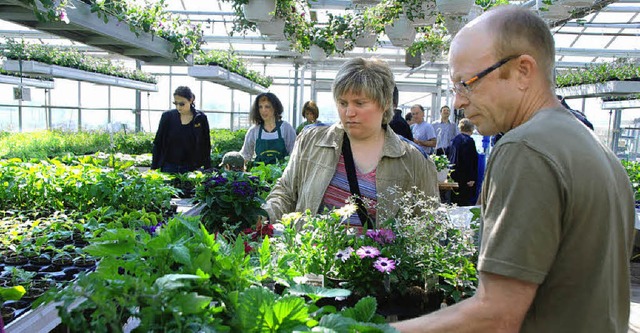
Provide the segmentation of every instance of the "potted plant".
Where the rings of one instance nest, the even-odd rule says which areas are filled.
[[[430,155],[431,159],[435,163],[437,172],[437,177],[439,182],[444,182],[447,180],[450,170],[449,171],[450,162],[447,157],[448,156],[442,155],[438,155],[432,154],[434,155]]]
[[[21,299],[26,292],[25,288],[20,285],[9,287],[0,287],[0,331],[4,332],[4,325],[10,321],[14,319],[16,308],[1,306],[5,301],[16,300]]]
[[[253,227],[261,217],[268,216],[261,206],[264,202],[261,196],[262,192],[266,192],[270,189],[256,177],[244,172],[227,171],[212,174],[196,188],[195,203],[201,206],[202,223],[209,232],[218,232],[235,236],[245,229]]]
[[[183,60],[188,56],[199,50],[203,42],[201,25],[194,25],[175,16],[166,10],[167,4],[163,1],[158,1],[141,4],[124,0],[100,1],[93,1],[89,2],[73,0],[52,1],[46,0],[31,0],[26,2],[34,11],[39,20],[47,22],[61,21],[68,24],[67,7],[90,6],[90,12],[94,14],[105,23],[112,19],[116,19],[120,22],[125,22],[134,34],[147,33],[158,36],[168,41],[173,47],[173,52],[177,59]]]
[[[423,193],[409,192],[400,194],[395,192],[393,197],[400,201],[402,208],[394,219],[379,222],[376,230],[357,230],[344,223],[355,210],[355,206],[350,205],[321,214],[301,213],[290,214],[283,217],[283,235],[273,241],[278,242],[276,256],[293,256],[292,267],[306,274],[321,274],[327,278],[326,285],[335,286],[352,290],[356,299],[367,295],[376,297],[383,310],[390,314],[395,311],[417,311],[422,313],[438,309],[443,302],[452,303],[471,295],[475,287],[475,246],[468,234],[452,225],[446,206],[440,204],[438,198],[427,198]],[[414,302],[412,310],[405,308],[399,310],[399,304]],[[426,301],[430,293],[432,305]],[[412,317],[421,313],[411,312]]]

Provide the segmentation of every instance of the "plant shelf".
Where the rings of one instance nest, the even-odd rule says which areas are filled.
[[[69,20],[69,24],[60,21],[52,22],[40,22],[27,2],[18,0],[0,0],[0,19],[8,21],[75,41],[142,61],[148,64],[167,65],[190,65],[189,61],[176,60],[173,51],[173,45],[168,41],[162,38],[142,31],[138,36],[129,30],[128,24],[119,22],[117,18],[110,15],[107,23],[98,17],[96,13],[92,13],[90,5],[78,0],[69,0],[69,5],[67,9],[67,16]],[[41,12],[46,13],[40,2],[36,1],[38,8]]]
[[[0,74],[0,83],[15,85],[19,86],[20,85],[30,87],[40,88],[47,89],[51,89],[55,88],[55,83],[52,81],[41,80],[30,78],[21,78],[17,76],[8,75],[4,75]]]
[[[56,307],[63,304],[59,302],[50,303],[28,311],[21,315],[5,326],[5,333],[46,333],[50,332],[62,323],[57,311]],[[85,300],[81,298],[73,302],[70,306],[70,308],[74,308]]]
[[[22,68],[20,68],[20,61],[16,60],[5,60],[3,64],[3,69],[7,71],[49,76],[55,78],[68,79],[92,83],[140,90],[145,91],[158,91],[157,84],[143,82],[99,73],[90,72],[82,70],[55,65],[51,65],[35,61],[22,61]]]
[[[557,94],[561,95],[565,98],[569,99],[574,98],[582,98],[599,97],[635,94],[640,93],[640,81],[609,81],[604,83],[577,85],[579,86],[570,86],[556,89]]]
[[[212,66],[196,65],[188,68],[188,75],[197,79],[216,83],[225,86],[252,94],[257,94],[267,92],[267,88],[252,81],[236,73],[227,70],[219,66]]]

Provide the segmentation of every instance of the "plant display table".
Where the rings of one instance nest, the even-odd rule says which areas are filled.
[[[119,22],[115,17],[109,17],[107,24],[94,13],[91,12],[91,6],[79,0],[69,0],[70,5],[67,11],[69,23],[59,22],[49,22],[45,23],[39,22],[33,11],[26,1],[14,0],[0,0],[0,19],[8,21],[102,49],[146,62],[150,64],[167,65],[189,65],[184,61],[176,61],[173,51],[173,45],[168,41],[160,37],[144,32],[137,35],[129,30],[128,26]],[[45,11],[40,3],[36,1],[41,12]]]
[[[87,82],[104,85],[114,86],[126,88],[136,89],[144,91],[158,91],[157,84],[142,82],[120,77],[86,71],[78,69],[65,67],[56,65],[51,65],[34,61],[23,61],[21,66],[19,60],[5,60],[3,64],[3,69],[9,71],[48,76],[56,78],[61,78]]]
[[[575,98],[583,98],[598,97],[622,95],[627,95],[636,93],[640,93],[640,81],[610,81],[602,83],[563,87],[556,90],[558,94],[563,96],[568,99]]]
[[[40,80],[31,78],[22,78],[18,76],[4,75],[0,74],[0,83],[8,84],[13,85],[19,85],[38,88],[51,89],[55,88],[55,82],[51,81]]]
[[[229,71],[219,66],[206,66],[196,65],[188,68],[188,74],[193,77],[199,80],[203,80],[213,82],[225,86],[252,94],[257,94],[267,92],[267,88],[264,87],[238,74]]]

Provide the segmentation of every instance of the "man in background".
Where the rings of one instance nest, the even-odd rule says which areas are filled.
[[[440,120],[432,124],[434,128],[436,135],[437,141],[435,149],[437,155],[449,155],[449,148],[452,140],[458,133],[457,125],[449,120],[450,114],[450,110],[449,106],[441,106],[440,113]]]
[[[398,109],[399,97],[399,92],[396,85],[396,87],[394,87],[393,98],[394,115],[389,123],[389,125],[393,130],[396,134],[400,135],[410,141],[414,141],[414,140],[410,125],[407,122],[402,115],[402,110]]]
[[[427,154],[432,154],[435,146],[436,146],[436,135],[433,126],[424,120],[424,108],[420,104],[416,104],[411,107],[412,119],[413,123],[412,129],[412,133],[414,138],[414,142]]]

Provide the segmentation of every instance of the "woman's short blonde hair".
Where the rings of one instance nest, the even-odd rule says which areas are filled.
[[[387,125],[393,116],[393,91],[395,86],[395,82],[393,74],[387,63],[381,60],[373,59],[353,58],[343,64],[338,71],[332,86],[333,97],[336,102],[342,96],[346,93],[363,94],[378,103],[384,111],[382,125]]]

